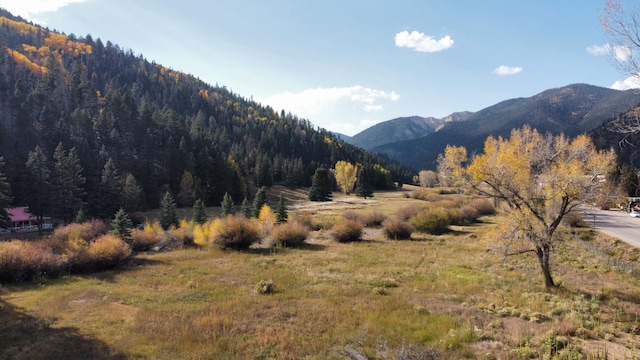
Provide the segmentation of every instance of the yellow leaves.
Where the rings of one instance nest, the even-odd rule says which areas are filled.
[[[437,166],[438,174],[443,184],[448,185],[452,185],[456,183],[457,179],[461,178],[463,174],[463,169],[462,164],[467,161],[467,152],[466,148],[462,147],[447,145],[444,152],[444,155],[440,154],[437,159]]]
[[[7,18],[0,16],[0,25],[6,25],[15,30],[19,31],[20,34],[24,36],[25,35],[34,34],[38,32],[38,27],[22,22],[15,21]]]
[[[343,161],[338,161],[335,166],[335,173],[336,181],[342,189],[345,194],[349,194],[353,189],[356,181],[357,171],[357,167],[349,162]]]
[[[8,54],[13,58],[15,62],[25,67],[37,75],[41,75],[47,72],[47,69],[33,62],[25,55],[17,51],[12,50],[8,48],[7,49]]]
[[[324,139],[324,143],[330,145],[333,143],[332,139],[327,136],[325,136]]]

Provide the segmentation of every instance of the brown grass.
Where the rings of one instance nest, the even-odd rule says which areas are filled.
[[[90,358],[113,359],[133,358],[174,359],[347,359],[346,346],[353,348],[373,359],[395,358],[397,354],[434,351],[442,360],[468,358],[494,359],[547,358],[552,344],[564,344],[556,358],[603,358],[603,348],[611,359],[634,358],[640,345],[637,335],[637,315],[640,311],[640,280],[596,258],[578,243],[568,240],[559,243],[552,269],[560,288],[546,293],[534,257],[495,257],[486,251],[485,234],[494,218],[482,218],[483,222],[469,226],[452,226],[453,231],[444,235],[412,234],[417,241],[387,241],[381,229],[365,229],[361,242],[346,244],[331,241],[329,230],[312,231],[307,239],[308,246],[275,252],[256,245],[244,252],[226,251],[215,247],[185,248],[169,252],[143,254],[113,270],[18,285],[4,283],[0,289],[0,358]],[[376,193],[376,203],[360,203],[362,212],[374,209],[390,215],[409,203],[419,204],[423,201],[403,198],[403,192]],[[316,209],[315,216],[340,219],[343,209]],[[255,289],[258,284],[274,284],[271,295],[260,296]],[[600,243],[598,236],[589,243]]]

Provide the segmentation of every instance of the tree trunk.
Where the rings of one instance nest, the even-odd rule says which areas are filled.
[[[549,245],[545,245],[540,247],[536,248],[536,252],[541,268],[544,279],[545,284],[545,288],[548,290],[556,286],[554,282],[551,274],[550,261],[551,249]]]

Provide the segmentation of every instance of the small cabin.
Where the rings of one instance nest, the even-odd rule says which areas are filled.
[[[38,220],[36,216],[30,213],[28,207],[18,207],[14,208],[7,208],[5,209],[11,220],[12,226],[8,229],[0,228],[0,233],[21,233],[38,231]],[[42,222],[42,229],[53,229],[53,224],[50,217],[43,217]]]

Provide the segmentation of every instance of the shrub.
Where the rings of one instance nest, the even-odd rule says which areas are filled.
[[[7,282],[19,282],[36,278],[43,276],[55,276],[63,271],[65,263],[62,256],[54,253],[40,244],[16,240],[0,243],[0,281]]]
[[[440,195],[438,191],[431,189],[421,189],[412,192],[411,197],[419,200],[430,201],[436,201],[440,199]]]
[[[300,246],[307,238],[309,233],[309,229],[302,224],[295,222],[287,222],[275,226],[273,229],[271,234],[272,238],[272,243],[270,243],[271,246],[282,245],[282,246],[293,247]]]
[[[143,230],[137,229],[133,229],[131,232],[131,247],[133,251],[144,251],[149,249],[158,243],[159,239],[156,235],[151,232],[147,232]]]
[[[254,288],[257,293],[265,295],[274,293],[275,289],[275,284],[270,280],[260,280],[255,286]]]
[[[224,249],[248,249],[252,244],[257,243],[260,239],[260,228],[255,222],[240,216],[236,216],[232,215],[218,221],[212,230],[211,239],[211,243],[214,245]]]
[[[315,221],[314,214],[309,212],[305,212],[303,213],[294,213],[292,217],[291,217],[294,221],[299,223],[305,226],[311,230],[317,230],[315,231],[322,229],[322,225]]]
[[[480,211],[474,206],[468,204],[468,205],[463,206],[461,209],[462,217],[463,221],[467,224],[472,223],[477,221],[477,220],[481,215]]]
[[[450,223],[449,217],[445,209],[440,207],[433,208],[429,208],[414,216],[408,222],[415,227],[419,231],[436,235],[442,234],[446,232]]]
[[[386,219],[388,217],[382,213],[378,211],[371,211],[373,212],[366,213],[361,215],[360,220],[363,224],[364,226],[369,227],[377,227],[381,226]]]
[[[172,240],[177,241],[177,246],[188,245],[194,245],[194,233],[192,228],[190,224],[185,221],[180,223],[180,227],[176,229],[172,229],[168,231],[169,235]]]
[[[400,220],[408,220],[419,213],[420,209],[414,204],[409,204],[397,210],[396,215]]]
[[[583,228],[588,226],[584,219],[583,218],[579,213],[575,212],[571,212],[567,214],[566,214],[563,219],[563,224],[570,227],[577,228]]]
[[[355,211],[351,210],[347,210],[342,214],[343,219],[354,221],[360,221],[361,217],[359,213]]]
[[[415,229],[412,225],[406,222],[399,219],[391,219],[383,222],[383,231],[386,237],[393,240],[410,239],[412,234]]]
[[[52,236],[55,239],[64,241],[72,239],[82,239],[88,241],[94,240],[100,236],[106,234],[107,230],[106,224],[100,220],[93,220],[80,224],[71,224],[61,227],[56,228]]]
[[[130,246],[120,238],[110,234],[99,237],[93,242],[89,243],[88,250],[88,254],[91,268],[97,270],[113,268],[130,257],[132,252]]]
[[[65,255],[68,264],[68,268],[72,271],[81,271],[86,269],[90,267],[91,259],[88,252],[88,242],[82,239],[69,239],[65,244]]]
[[[475,198],[469,202],[468,206],[472,207],[476,209],[480,216],[487,215],[492,215],[496,213],[496,212],[495,208],[493,204],[489,199],[483,198]]]
[[[363,228],[362,224],[356,221],[350,220],[345,219],[337,223],[332,227],[331,234],[335,241],[343,243],[356,241],[360,240],[362,233]]]

